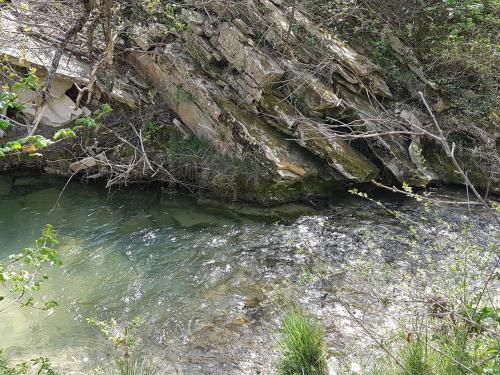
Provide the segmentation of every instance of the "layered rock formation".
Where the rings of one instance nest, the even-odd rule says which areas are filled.
[[[391,97],[391,92],[379,73],[380,68],[337,38],[312,23],[305,14],[280,1],[251,0],[237,3],[217,1],[205,3],[192,2],[177,15],[186,26],[174,32],[162,24],[134,28],[121,43],[134,45],[122,51],[128,63],[129,85],[134,86],[135,78],[149,82],[162,96],[186,129],[197,137],[209,140],[217,152],[243,161],[249,154],[262,170],[262,181],[255,184],[253,189],[266,192],[264,200],[288,200],[313,195],[329,195],[333,189],[370,181],[380,176],[387,180],[406,182],[416,186],[423,186],[440,177],[425,160],[424,149],[419,145],[425,137],[410,136],[426,126],[426,116],[411,108],[396,114],[385,111],[377,100]],[[2,47],[2,51],[16,60],[16,52]],[[131,101],[141,108],[141,95]],[[86,63],[73,58],[80,70]],[[78,73],[78,83],[85,85],[85,78]],[[48,66],[47,61],[31,61],[41,66]],[[114,95],[125,102],[126,95]],[[68,73],[60,72],[67,79]]]
[[[348,182],[365,182],[376,178],[380,171],[370,158],[377,157],[401,181],[410,181],[423,186],[430,179],[410,158],[407,145],[389,136],[371,139],[367,142],[374,155],[364,155],[343,138],[330,131],[327,123],[329,119],[348,122],[359,120],[363,131],[380,130],[373,120],[398,121],[387,117],[372,104],[366,94],[390,97],[390,90],[377,73],[378,67],[348,47],[341,41],[317,28],[301,12],[296,12],[296,28],[302,28],[317,45],[308,47],[312,50],[320,50],[320,55],[311,59],[324,67],[307,66],[303,57],[308,49],[292,29],[288,36],[290,9],[267,0],[245,2],[227,9],[216,2],[208,6],[213,16],[194,11],[183,11],[182,16],[188,27],[179,34],[180,39],[152,51],[130,53],[129,59],[137,72],[144,75],[164,96],[171,107],[195,135],[210,139],[219,149],[234,155],[249,147],[260,155],[279,183],[292,183],[312,177],[329,181],[333,187]],[[155,45],[143,40],[143,50]]]

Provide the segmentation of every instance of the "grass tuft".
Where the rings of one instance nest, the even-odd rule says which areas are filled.
[[[315,319],[307,315],[301,309],[292,309],[286,315],[283,320],[282,337],[279,346],[282,356],[278,368],[278,375],[324,375],[327,369],[325,353],[324,332],[320,327]]]

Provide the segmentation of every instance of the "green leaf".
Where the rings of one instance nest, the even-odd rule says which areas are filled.
[[[75,125],[78,126],[84,126],[93,128],[96,127],[97,123],[96,122],[93,118],[89,117],[83,117],[85,118],[80,118],[76,120],[75,121]]]
[[[38,83],[39,79],[35,74],[35,70],[30,70],[30,72],[24,77],[13,85],[12,88],[16,90],[31,90],[35,91],[39,88],[39,84]]]
[[[47,310],[52,309],[58,306],[58,305],[57,301],[52,300],[50,301],[45,303],[44,309]]]
[[[38,149],[47,147],[53,143],[51,140],[44,138],[42,139],[38,139],[34,142],[33,143]]]
[[[60,129],[54,134],[53,138],[54,140],[58,140],[66,138],[72,138],[76,137],[76,136],[75,132],[71,129]]]
[[[102,107],[102,112],[103,114],[107,114],[113,111],[112,110],[112,109],[110,105],[108,104],[104,104]]]
[[[8,108],[18,110],[16,111],[21,111],[25,109],[25,105],[23,103],[16,101],[12,101],[14,102],[9,103]]]
[[[0,95],[0,109],[5,109],[10,108],[11,103],[17,98],[17,95],[13,93],[9,92],[1,92]]]
[[[11,125],[9,121],[5,119],[0,119],[0,130],[5,130],[11,127]]]
[[[11,141],[6,144],[6,146],[12,150],[18,150],[22,148],[22,144],[18,141]]]

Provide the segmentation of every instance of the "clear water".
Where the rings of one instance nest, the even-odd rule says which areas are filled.
[[[70,183],[60,197],[65,181],[57,179],[24,177],[14,180],[0,176],[0,259],[30,244],[45,224],[50,223],[57,228],[60,240],[59,249],[64,260],[64,267],[50,271],[50,279],[38,298],[58,300],[59,306],[51,315],[44,311],[11,309],[0,320],[0,346],[12,360],[46,355],[66,374],[80,374],[98,365],[109,363],[113,351],[99,333],[85,321],[86,317],[126,322],[137,316],[144,316],[146,321],[140,332],[143,341],[141,348],[172,371],[176,369],[186,374],[255,374],[257,370],[268,373],[275,352],[273,311],[265,307],[268,292],[283,280],[299,275],[305,262],[305,250],[319,253],[332,265],[342,261],[345,255],[358,250],[362,245],[358,229],[369,227],[380,233],[395,230],[395,222],[365,203],[351,198],[337,203],[330,211],[288,222],[263,222],[237,212],[198,204],[195,199],[165,196],[155,189],[140,190],[130,189],[109,193],[101,187]],[[398,253],[398,244],[392,243],[387,249],[392,254]],[[410,203],[403,201],[397,204],[403,209],[414,209]],[[464,216],[461,210],[449,214]]]

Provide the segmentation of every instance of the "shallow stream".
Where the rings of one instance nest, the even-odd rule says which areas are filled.
[[[287,280],[298,282],[309,277],[304,270],[309,255],[316,254],[330,267],[341,264],[346,257],[367,249],[362,232],[385,233],[399,231],[397,221],[365,201],[347,196],[313,215],[286,220],[269,220],[269,215],[259,216],[259,210],[226,209],[183,196],[162,194],[158,189],[131,189],[109,192],[101,187],[70,182],[61,195],[66,181],[54,178],[0,176],[0,255],[2,259],[31,244],[46,223],[56,226],[60,240],[59,249],[65,265],[50,271],[50,279],[39,294],[40,299],[56,299],[60,305],[51,312],[28,309],[9,309],[0,320],[0,346],[12,360],[46,355],[66,374],[81,374],[90,369],[110,362],[113,351],[109,344],[85,318],[107,319],[114,318],[121,323],[143,315],[146,323],[140,330],[143,351],[170,370],[185,374],[269,374],[276,354],[276,330],[280,308],[269,308],[273,292]],[[309,285],[307,294],[299,296],[321,315],[326,301],[321,285]],[[401,242],[379,238],[385,242],[386,256],[392,259],[405,252]],[[415,210],[415,203],[410,200],[392,199],[390,204],[402,210]],[[467,207],[447,210],[446,215],[452,219],[467,219]],[[487,236],[492,232],[486,221],[472,222],[479,232]]]

